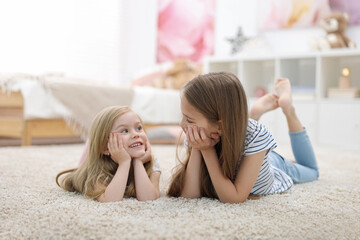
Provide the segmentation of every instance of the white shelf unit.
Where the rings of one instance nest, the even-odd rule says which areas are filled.
[[[315,146],[334,147],[341,149],[360,150],[360,98],[345,99],[337,98],[328,98],[327,91],[330,88],[336,88],[343,68],[346,67],[350,69],[350,76],[353,87],[360,88],[360,50],[355,50],[343,49],[324,52],[318,52],[302,54],[289,54],[253,57],[247,56],[215,57],[217,56],[206,58],[204,62],[204,72],[213,72],[224,71],[231,72],[238,76],[243,85],[248,96],[250,106],[256,100],[255,93],[255,89],[260,86],[266,89],[267,92],[274,92],[274,83],[277,78],[282,77],[289,78],[292,84],[295,107],[300,119],[307,130],[312,142]],[[290,144],[287,131],[286,121],[280,109],[263,115],[260,121],[266,124],[273,134],[278,142],[283,143]]]

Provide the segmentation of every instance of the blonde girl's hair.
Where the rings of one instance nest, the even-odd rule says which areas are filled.
[[[92,122],[89,135],[89,151],[85,160],[78,168],[71,169],[60,172],[56,177],[56,182],[59,187],[71,192],[79,192],[91,199],[95,199],[105,192],[106,187],[108,186],[115,174],[118,167],[118,164],[112,160],[110,156],[104,154],[105,150],[106,150],[109,137],[109,134],[116,119],[126,113],[132,111],[129,107],[123,106],[112,106],[104,109],[95,116]],[[131,166],[124,197],[136,197],[136,193],[133,170]],[[153,158],[150,161],[144,164],[147,174],[150,175],[152,170]],[[68,174],[62,179],[59,184],[59,179],[62,174]],[[142,126],[143,123],[139,116]]]
[[[238,161],[242,159],[248,121],[248,108],[246,95],[242,85],[239,80],[234,74],[226,72],[217,72],[197,76],[186,84],[182,90],[182,97],[185,97],[190,104],[194,107],[211,123],[216,123],[220,122],[220,126],[222,133],[220,141],[215,146],[223,174],[233,181]],[[185,161],[180,164],[172,179],[167,195],[176,197],[179,196],[183,190],[185,173],[190,156],[191,149],[190,145],[187,149]],[[201,171],[201,194],[205,197],[218,198],[204,162],[202,160]]]

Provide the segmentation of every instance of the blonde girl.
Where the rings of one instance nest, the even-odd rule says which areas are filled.
[[[137,114],[127,107],[112,106],[104,109],[95,116],[92,123],[89,136],[87,151],[85,158],[78,168],[67,170],[59,173],[56,178],[56,182],[61,188],[72,192],[76,191],[81,193],[91,199],[95,199],[101,202],[108,202],[119,201],[126,197],[135,197],[139,200],[144,201],[157,199],[159,196],[159,184],[160,172],[158,164],[151,154],[151,148],[141,120]],[[59,184],[59,177],[64,174],[68,174],[62,179]]]
[[[176,197],[196,198],[203,197],[218,198],[221,202],[232,203],[244,202],[251,195],[262,195],[280,193],[286,191],[292,187],[294,183],[300,183],[312,181],[318,178],[318,170],[314,153],[308,137],[296,114],[292,103],[290,83],[288,79],[278,79],[276,83],[276,94],[268,94],[256,101],[248,116],[247,100],[244,90],[238,78],[231,73],[222,72],[200,75],[189,82],[182,88],[181,101],[182,120],[180,124],[186,135],[187,157],[174,175],[167,194]],[[280,107],[286,118],[296,163],[287,160],[272,150],[276,147],[275,141],[265,126],[257,121],[262,114]]]

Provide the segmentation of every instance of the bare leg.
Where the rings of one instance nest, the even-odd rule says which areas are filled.
[[[290,176],[295,183],[303,183],[312,181],[318,179],[319,175],[316,158],[309,138],[306,131],[295,113],[295,109],[292,100],[291,88],[290,81],[285,78],[279,78],[274,86],[279,98],[278,102],[287,120],[291,145],[296,162],[296,164],[284,158],[274,152],[270,153],[269,161],[276,167],[282,170]]]
[[[295,110],[294,106],[292,102],[291,89],[290,81],[288,79],[284,78],[280,78],[276,81],[275,88],[279,98],[278,103],[282,110],[286,118],[288,124],[289,132],[298,132],[303,130],[303,126],[297,116]]]
[[[251,118],[257,121],[258,121],[262,115],[263,114],[267,112],[275,109],[279,107],[278,100],[278,96],[274,94],[268,93],[257,100],[252,106],[249,112],[250,119]]]

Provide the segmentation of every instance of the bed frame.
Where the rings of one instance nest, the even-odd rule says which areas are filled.
[[[81,141],[80,135],[75,133],[66,123],[64,119],[34,119],[28,120],[24,119],[24,100],[20,91],[12,92],[3,92],[0,87],[0,138],[20,138],[22,146],[32,145],[33,141],[31,140],[48,138],[55,139],[78,138],[77,143]],[[162,126],[165,124],[144,124],[144,128],[147,129],[158,126]],[[62,142],[68,142],[67,140]]]
[[[79,135],[73,132],[71,128],[67,126],[66,122],[62,119],[38,119],[24,120],[24,101],[21,92],[9,92],[11,93],[3,92],[0,88],[0,138],[20,138],[23,146],[31,145],[34,138],[58,138],[75,137],[79,137]]]

